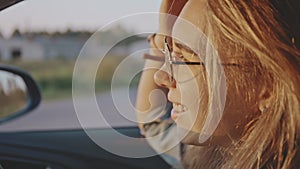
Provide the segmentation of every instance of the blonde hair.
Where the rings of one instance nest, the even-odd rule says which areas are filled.
[[[261,80],[261,83],[247,81],[247,75],[242,71],[235,73],[240,76],[239,83],[235,83],[238,92],[244,88],[262,86],[268,89],[272,99],[268,108],[261,115],[249,122],[245,129],[239,142],[228,148],[222,157],[218,156],[222,164],[218,164],[218,168],[229,169],[239,168],[252,169],[256,168],[281,169],[300,168],[299,160],[300,156],[299,148],[300,142],[300,79],[299,75],[300,71],[300,52],[297,45],[299,25],[292,23],[297,22],[298,17],[290,16],[286,11],[295,11],[286,4],[290,1],[247,0],[222,0],[208,1],[208,8],[207,19],[210,30],[208,30],[208,36],[219,52],[224,48],[229,48],[231,53],[225,53],[226,57],[231,56],[238,60],[246,60],[253,59],[251,66],[254,71],[251,75]],[[283,5],[288,8],[282,9],[278,7]]]

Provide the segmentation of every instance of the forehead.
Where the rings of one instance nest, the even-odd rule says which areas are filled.
[[[187,3],[180,14],[178,18],[177,18],[172,31],[172,37],[178,41],[188,46],[197,53],[197,52],[201,52],[202,53],[207,43],[207,39],[205,34],[202,32],[204,32],[206,23],[205,14],[207,10],[206,5],[206,0],[191,0],[187,2]]]

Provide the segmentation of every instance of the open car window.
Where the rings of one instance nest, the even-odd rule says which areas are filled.
[[[145,1],[133,0],[124,2],[115,0],[114,1],[94,0],[90,1],[78,0],[25,0],[0,12],[1,31],[0,42],[0,62],[4,64],[16,66],[30,73],[37,82],[42,92],[42,101],[40,106],[32,112],[22,117],[4,124],[0,125],[0,132],[21,131],[54,130],[77,129],[82,127],[80,118],[90,122],[83,127],[90,128],[99,128],[106,127],[105,123],[109,123],[113,127],[132,126],[136,126],[136,122],[129,120],[135,118],[132,109],[125,110],[121,107],[133,106],[135,102],[136,89],[139,79],[139,74],[135,75],[127,85],[126,73],[143,65],[143,60],[141,56],[136,60],[129,60],[131,66],[127,66],[127,69],[119,71],[120,65],[126,58],[134,53],[137,58],[143,52],[135,52],[149,47],[146,39],[147,34],[134,34],[150,26],[155,27],[155,25],[139,24],[121,22],[113,26],[109,29],[103,30],[98,44],[93,47],[88,49],[91,53],[96,53],[103,48],[109,48],[105,45],[118,36],[128,35],[127,39],[120,39],[118,43],[111,48],[99,66],[95,75],[95,97],[99,107],[104,116],[96,119],[88,114],[92,113],[89,106],[90,98],[83,93],[81,98],[81,102],[86,105],[86,111],[79,114],[74,108],[72,96],[72,88],[73,72],[76,61],[86,43],[95,33],[106,25],[125,16],[140,12],[156,12],[159,6],[160,1]],[[123,79],[117,82],[113,89],[116,98],[126,97],[132,105],[128,105],[128,102],[121,103],[119,107],[115,105],[111,92],[112,90],[111,83],[116,70]],[[127,115],[130,119],[126,118]]]

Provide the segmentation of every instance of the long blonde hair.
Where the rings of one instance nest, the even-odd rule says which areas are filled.
[[[237,52],[250,55],[254,59],[253,63],[256,74],[252,74],[262,80],[259,82],[248,82],[246,78],[239,79],[239,83],[236,88],[259,85],[268,88],[272,97],[270,105],[261,115],[249,122],[244,131],[240,141],[228,148],[222,157],[218,157],[222,162],[217,163],[218,168],[230,169],[235,168],[239,169],[243,168],[248,169],[260,168],[275,169],[281,169],[300,168],[300,154],[299,150],[300,142],[300,71],[300,53],[298,44],[299,36],[299,17],[293,15],[300,9],[292,9],[293,5],[297,0],[290,1],[250,0],[208,0],[208,9],[207,18],[210,30],[208,37],[218,49],[224,48],[224,44],[226,44],[225,48],[233,49],[230,54],[238,57]],[[241,72],[236,73],[242,77]]]

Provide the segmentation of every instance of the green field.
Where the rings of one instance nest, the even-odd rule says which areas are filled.
[[[17,61],[6,62],[3,64],[7,64],[11,65],[16,66],[30,73],[37,82],[40,87],[42,94],[43,99],[48,100],[58,99],[65,98],[70,98],[72,95],[72,81],[73,69],[75,64],[75,60],[57,59],[52,60],[38,61],[25,61],[27,62]],[[101,69],[106,71],[97,72],[95,87],[97,93],[105,91],[109,89],[112,73],[114,72],[115,68],[121,60],[121,57],[106,57],[106,58],[101,65]]]

